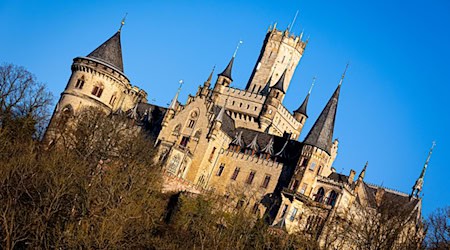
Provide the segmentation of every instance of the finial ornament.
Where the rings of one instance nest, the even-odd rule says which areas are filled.
[[[288,29],[289,33],[290,33],[293,26],[296,20],[297,16],[299,12],[299,10],[297,10],[292,22],[288,27]]]
[[[342,85],[342,83],[345,77],[347,69],[348,69],[349,63],[349,61],[346,65],[345,69],[342,75],[340,80],[339,85]]]
[[[311,94],[311,92],[315,84],[316,78],[316,76],[314,76],[313,79],[311,86],[308,92],[308,94]]]
[[[121,32],[122,28],[125,24],[126,16],[127,18],[128,13],[126,13],[123,19],[122,19],[120,27],[118,31]]]
[[[233,58],[236,57],[237,52],[240,46],[243,42],[241,39],[238,43],[233,55]]]

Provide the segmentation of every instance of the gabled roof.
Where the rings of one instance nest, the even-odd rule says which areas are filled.
[[[87,57],[96,59],[107,64],[107,65],[112,66],[117,69],[123,73],[124,72],[123,65],[122,53],[120,35],[120,31],[118,31],[110,38],[90,53]]]
[[[331,97],[306,137],[303,144],[311,145],[321,149],[330,154],[332,145],[333,134],[334,130],[335,118],[337,110],[339,96],[340,90],[341,85],[338,86]]]

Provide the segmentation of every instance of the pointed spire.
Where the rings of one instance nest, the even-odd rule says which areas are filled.
[[[295,113],[299,113],[305,115],[307,117],[308,117],[307,112],[307,107],[310,95],[315,83],[316,79],[316,77],[313,77],[313,81],[310,88],[308,93],[303,102],[298,109],[293,112]]]
[[[210,74],[206,82],[205,81],[205,85],[209,86],[211,82],[213,74],[215,69],[215,65],[214,65]]]
[[[421,191],[423,186],[424,178],[426,171],[428,165],[432,154],[432,152],[436,144],[434,140],[433,142],[428,155],[426,161],[424,165],[421,173],[419,177],[416,181],[414,187],[413,185],[413,190],[411,196],[415,195],[414,194],[415,191],[416,193],[416,197],[418,196]]]
[[[311,129],[305,139],[303,143],[317,147],[325,151],[326,151],[329,155],[331,151],[333,134],[334,130],[335,118],[337,110],[339,96],[341,85],[341,81],[319,116]]]
[[[124,72],[123,67],[122,51],[121,47],[120,30],[115,33],[115,34],[102,44],[89,54],[88,53],[87,57],[99,60],[109,66],[110,66],[123,73]]]
[[[339,85],[342,85],[344,79],[346,74],[347,68],[348,70],[349,62],[348,64],[347,62],[346,67],[342,75],[340,80]]]
[[[358,179],[362,179],[360,180],[364,179],[366,170],[368,165],[368,161],[367,161],[363,169],[359,175]]]
[[[277,82],[274,86],[272,86],[273,89],[277,89],[283,92],[284,93],[285,93],[284,86],[285,77],[287,70],[288,69],[285,69],[282,74],[278,81]]]
[[[180,85],[178,89],[176,94],[172,100],[171,103],[168,108],[170,109],[175,110],[176,106],[178,102],[178,97],[182,87],[183,82],[184,84],[183,80],[180,80],[179,83]]]
[[[268,80],[266,84],[262,90],[257,94],[266,95],[269,93],[270,89],[270,84],[272,79],[272,75],[271,75]]]
[[[223,76],[229,78],[232,82],[232,78],[231,75],[234,59],[236,57],[232,57],[226,68],[225,68],[223,72],[219,74],[219,76]]]

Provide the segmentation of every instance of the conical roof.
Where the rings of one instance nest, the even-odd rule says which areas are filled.
[[[307,117],[308,117],[307,112],[307,107],[310,95],[310,93],[308,93],[303,102],[298,109],[293,112],[295,113],[299,113],[305,115]]]
[[[232,79],[231,74],[234,61],[234,58],[236,57],[233,56],[230,61],[229,63],[223,72],[219,74],[219,76],[223,76],[229,78],[231,81]]]
[[[274,86],[272,86],[272,89],[277,89],[283,92],[284,93],[285,93],[284,86],[285,77],[287,69],[285,69],[280,78]]]
[[[303,143],[317,147],[325,151],[326,151],[329,155],[331,151],[333,134],[334,130],[335,118],[337,110],[339,96],[340,90],[341,85],[339,84],[323,110],[316,121],[306,137]]]
[[[90,53],[87,57],[99,60],[109,65],[114,67],[119,70],[123,73],[124,72],[123,68],[123,64],[121,44],[120,35],[120,31],[118,31],[110,38]]]

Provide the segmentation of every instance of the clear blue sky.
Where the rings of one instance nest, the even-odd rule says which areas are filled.
[[[23,65],[36,75],[40,81],[46,82],[57,99],[67,82],[73,57],[86,55],[117,31],[124,13],[129,12],[122,36],[122,41],[125,72],[134,84],[142,87],[157,104],[166,105],[175,94],[178,80],[183,78],[186,83],[182,91],[182,102],[206,79],[214,64],[221,71],[228,62],[239,39],[245,41],[236,58],[233,72],[234,86],[244,88],[256,61],[266,30],[276,20],[279,28],[285,28],[291,21],[297,9],[301,12],[292,31],[299,33],[304,30],[311,38],[285,98],[285,105],[291,110],[297,108],[306,94],[313,76],[318,76],[309,104],[309,119],[304,131],[308,131],[336,86],[347,61],[351,62],[341,93],[334,136],[340,140],[339,154],[335,164],[336,169],[347,174],[351,168],[360,171],[367,159],[370,163],[365,180],[409,193],[420,172],[432,141],[436,139],[437,145],[425,178],[423,209],[426,214],[438,207],[450,204],[449,158],[450,146],[450,114],[447,101],[450,93],[450,1],[364,1],[181,1],[37,1],[1,0],[0,7],[2,26],[0,45],[0,61]]]

